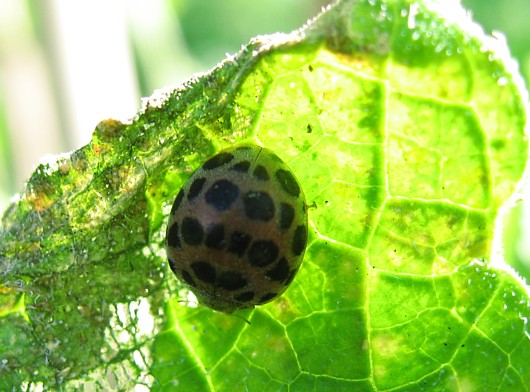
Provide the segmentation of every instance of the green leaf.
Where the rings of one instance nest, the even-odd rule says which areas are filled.
[[[438,390],[530,390],[530,302],[528,288],[503,261],[499,242],[501,213],[522,177],[528,157],[526,126],[527,96],[515,67],[502,43],[484,35],[455,2],[388,0],[343,0],[304,28],[291,34],[255,38],[235,57],[184,85],[151,97],[136,118],[127,124],[112,120],[100,122],[89,145],[37,168],[25,190],[3,215],[0,245],[0,389],[32,389],[42,387],[127,389],[144,385],[154,390],[315,390],[397,391]],[[309,244],[301,271],[283,297],[250,311],[227,315],[187,302],[188,294],[168,269],[164,249],[165,221],[174,198],[191,171],[222,147],[244,140],[258,142],[278,153],[295,172],[311,205]]]

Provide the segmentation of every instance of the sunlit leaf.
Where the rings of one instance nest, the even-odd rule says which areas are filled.
[[[513,194],[526,166],[528,146],[525,134],[527,95],[503,44],[485,36],[454,1],[343,0],[298,32],[254,39],[239,54],[184,85],[151,97],[136,118],[126,124],[110,119],[99,124],[89,145],[37,168],[20,197],[3,216],[0,246],[0,389],[62,386],[129,389],[142,384],[154,390],[268,391],[273,390],[309,391],[529,390],[530,380],[529,288],[504,264],[497,242],[499,209]],[[226,316],[188,301],[188,294],[168,269],[164,250],[165,222],[174,198],[189,174],[217,150],[243,140],[260,143],[276,152],[294,170],[311,205],[309,244],[301,271],[283,297],[254,310]]]

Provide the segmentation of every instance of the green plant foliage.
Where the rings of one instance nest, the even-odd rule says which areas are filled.
[[[40,165],[28,182],[27,188],[3,215],[0,245],[0,389],[66,388],[127,389],[144,385],[154,390],[269,391],[380,391],[481,391],[530,389],[530,304],[528,287],[505,265],[494,241],[500,208],[513,194],[526,166],[528,146],[525,134],[526,95],[505,48],[487,36],[452,2],[389,0],[343,0],[298,32],[252,40],[239,54],[183,86],[151,97],[136,118],[126,124],[113,120],[101,121],[88,145],[49,164]],[[188,295],[167,267],[164,249],[165,221],[174,198],[191,171],[219,149],[244,140],[260,143],[276,152],[297,174],[310,204],[310,238],[302,269],[282,298],[250,311],[227,315],[187,302]]]

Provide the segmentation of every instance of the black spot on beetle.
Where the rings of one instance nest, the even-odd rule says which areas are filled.
[[[180,248],[181,245],[180,240],[178,229],[178,225],[176,222],[172,224],[167,233],[167,245],[171,247],[178,248]]]
[[[305,248],[307,244],[307,229],[305,225],[299,225],[296,229],[293,237],[292,248],[292,252],[297,256],[301,255],[304,251]]]
[[[300,188],[295,178],[291,172],[283,169],[280,169],[276,171],[275,175],[282,189],[290,195],[294,197],[298,198],[300,193]]]
[[[196,277],[202,281],[209,284],[213,284],[216,279],[216,273],[214,268],[207,262],[202,261],[192,262],[191,267]]]
[[[195,179],[190,187],[189,192],[187,197],[189,201],[191,201],[200,194],[206,181],[206,178],[197,178],[199,179]]]
[[[251,301],[254,297],[255,293],[251,291],[249,291],[241,294],[237,295],[234,299],[239,302],[247,302]]]
[[[267,302],[271,300],[277,296],[277,294],[275,293],[267,293],[260,297],[260,298],[257,302],[257,303],[262,304]]]
[[[212,170],[224,165],[230,162],[234,159],[234,155],[228,152],[222,152],[214,156],[207,161],[202,166],[204,170]]]
[[[183,241],[187,244],[192,246],[196,246],[201,244],[203,240],[204,233],[203,228],[199,221],[194,218],[187,217],[183,219],[181,230],[182,236]]]
[[[254,169],[253,174],[255,178],[262,181],[266,181],[270,179],[269,175],[266,168],[262,165],[259,165]]]
[[[184,191],[181,189],[176,198],[172,206],[171,213],[171,215],[175,215],[176,211],[180,208],[181,203],[184,197]]]
[[[225,211],[229,209],[238,198],[239,194],[239,188],[235,184],[230,181],[225,179],[217,180],[206,192],[205,197],[206,202],[214,208],[219,211]]]
[[[194,280],[190,273],[186,270],[183,270],[182,273],[183,280],[189,285],[193,287],[196,287],[195,281]]]
[[[289,229],[290,228],[293,221],[295,212],[293,207],[289,204],[285,203],[281,203],[280,208],[280,220],[279,222],[280,226],[280,230],[284,231]]]
[[[298,268],[291,270],[288,275],[284,283],[285,286],[289,286],[293,280],[296,275],[297,271],[298,273]]]
[[[207,231],[205,241],[206,246],[213,248],[220,249],[225,246],[225,239],[224,241],[225,236],[224,225],[220,224],[216,224],[208,228]]]
[[[251,239],[250,235],[244,233],[238,232],[234,232],[231,236],[228,249],[229,252],[236,254],[241,257],[246,250]]]
[[[242,173],[244,173],[248,172],[250,166],[250,162],[248,161],[241,161],[232,166],[230,170]]]
[[[269,194],[265,192],[258,192],[252,191],[246,193],[243,198],[243,201],[246,215],[249,219],[263,221],[270,221],[274,216],[275,210],[273,201]]]
[[[169,258],[168,259],[168,263],[170,267],[170,269],[174,272],[172,273],[176,273],[176,263],[172,260]]]
[[[252,150],[257,148],[261,151],[261,147],[255,146],[245,145],[243,145],[236,148],[236,150],[240,153],[247,155],[252,152]]]
[[[248,284],[247,280],[243,277],[241,273],[233,271],[226,271],[219,274],[217,281],[217,286],[227,290],[232,291],[240,289],[244,287]]]
[[[268,240],[260,240],[253,242],[248,252],[248,261],[253,265],[259,267],[264,267],[274,262],[277,258],[279,253],[279,249],[277,245],[272,241]]]
[[[281,258],[275,267],[266,273],[267,277],[274,281],[283,281],[288,278],[289,272],[289,266],[286,259],[285,258]]]

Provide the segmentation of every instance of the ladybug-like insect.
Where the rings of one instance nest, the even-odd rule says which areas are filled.
[[[174,202],[168,222],[166,240],[169,265],[173,272],[196,296],[201,303],[215,310],[230,313],[238,309],[246,309],[269,302],[283,293],[292,281],[300,267],[307,243],[307,207],[301,186],[288,166],[272,151],[256,145],[244,145],[223,150],[211,158],[195,171],[181,189]]]

